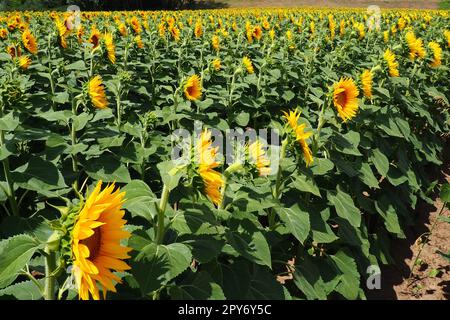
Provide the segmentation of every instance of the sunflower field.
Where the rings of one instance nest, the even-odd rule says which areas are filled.
[[[0,298],[10,299],[366,299],[368,268],[393,263],[390,241],[404,238],[405,227],[415,224],[415,207],[422,202],[434,203],[430,197],[439,186],[434,173],[441,167],[443,146],[450,132],[449,11],[384,10],[377,16],[360,9],[301,9],[238,9],[186,11],[83,12],[0,12],[0,199]],[[224,145],[214,132],[232,131],[269,130],[278,134],[230,145],[243,156],[225,162]],[[181,152],[188,161],[174,162],[173,153],[179,145],[173,134],[181,130],[192,133],[188,147]]]

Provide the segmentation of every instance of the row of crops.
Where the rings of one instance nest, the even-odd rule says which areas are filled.
[[[448,65],[450,44],[449,13],[444,11],[384,10],[380,13],[354,9],[271,9],[156,12],[0,12],[0,159],[3,169],[0,176],[0,297],[27,299],[365,299],[367,268],[393,263],[390,241],[405,237],[404,230],[415,221],[414,210],[420,202],[434,203],[430,198],[438,185],[435,173],[442,164],[442,149],[450,127],[449,107],[450,81]],[[272,134],[245,139],[245,133],[264,130]],[[189,133],[181,148],[175,132]],[[242,134],[241,139],[226,139],[231,129]],[[179,150],[184,161],[173,161],[174,150]]]

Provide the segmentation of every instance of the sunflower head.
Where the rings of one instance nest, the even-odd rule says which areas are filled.
[[[184,87],[184,93],[186,98],[191,101],[197,100],[201,97],[202,93],[201,81],[198,75],[193,75],[187,79],[185,84]]]
[[[255,39],[260,40],[262,36],[262,28],[259,26],[255,26],[253,29],[253,34],[252,34]]]
[[[372,89],[373,75],[371,71],[367,69],[363,71],[361,75],[361,81],[363,89],[364,95],[366,97],[370,99],[372,98]]]
[[[96,300],[100,299],[98,284],[101,284],[104,299],[108,290],[116,293],[115,283],[121,283],[121,279],[112,271],[123,271],[131,269],[123,260],[131,257],[128,254],[131,249],[122,245],[121,241],[129,238],[131,234],[123,229],[127,221],[123,219],[125,212],[122,208],[124,201],[125,193],[116,188],[114,183],[101,190],[103,182],[99,181],[79,212],[72,233],[72,248],[73,272],[80,299],[87,300],[91,297]]]
[[[29,29],[26,29],[22,34],[22,41],[24,45],[25,48],[32,54],[37,54],[38,50],[37,44],[36,40],[33,35]]]
[[[217,59],[214,59],[212,63],[213,67],[216,71],[220,71],[221,67],[221,60],[219,58],[215,58]]]
[[[439,43],[432,41],[428,44],[428,47],[432,50],[433,54],[433,58],[431,62],[431,66],[434,68],[439,67],[442,63],[442,49],[439,44]]]
[[[260,176],[266,176],[270,174],[271,173],[270,162],[269,158],[267,156],[262,143],[258,140],[248,146],[248,154],[250,159],[250,163],[256,168]]]
[[[0,31],[0,39],[6,39],[8,35],[8,33],[7,29],[3,28],[1,28]]]
[[[93,28],[91,32],[91,34],[89,38],[88,42],[93,45],[93,49],[95,49],[99,46],[100,42],[101,36],[100,32],[95,28]]]
[[[8,45],[6,49],[7,53],[13,58],[18,57],[20,57],[22,54],[20,46],[16,45]]]
[[[399,66],[397,61],[396,60],[396,56],[389,48],[384,52],[383,57],[387,64],[388,68],[389,75],[392,77],[397,77],[399,76],[399,72],[398,68]]]
[[[254,73],[254,68],[251,60],[246,55],[244,58],[243,56],[242,62],[244,65],[248,73],[250,74]]]
[[[104,85],[103,85],[101,76],[98,75],[94,77],[88,82],[88,91],[92,104],[97,108],[102,109],[107,108],[108,104],[106,97]]]
[[[28,69],[31,64],[31,60],[27,55],[26,57],[25,55],[18,58],[17,63],[20,68],[25,70]]]
[[[115,52],[115,48],[113,36],[111,33],[105,33],[104,37],[103,37],[105,44],[106,49],[108,58],[112,64],[115,64],[116,58]]]
[[[220,48],[220,40],[219,36],[215,35],[212,38],[212,46],[214,50],[218,51]]]
[[[196,37],[196,38],[200,38],[202,36],[203,32],[202,24],[201,20],[197,20],[194,28],[194,33]]]
[[[333,95],[333,99],[334,105],[337,110],[339,115],[344,122],[355,117],[358,109],[358,96],[359,92],[354,82],[351,78],[342,78],[339,82],[334,85]]]
[[[310,166],[313,162],[313,158],[312,153],[307,143],[307,139],[313,135],[311,130],[305,132],[306,124],[297,124],[300,117],[301,112],[297,110],[291,111],[288,113],[284,112],[284,117],[290,130],[290,136],[294,138],[295,140],[300,146],[307,166]]]

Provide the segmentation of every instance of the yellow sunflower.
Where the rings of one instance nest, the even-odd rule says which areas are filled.
[[[255,26],[253,29],[253,34],[252,32],[253,37],[257,39],[258,40],[260,40],[262,36],[262,28],[259,26]]]
[[[196,38],[200,38],[202,36],[203,32],[202,24],[201,20],[197,20],[194,28],[194,33],[196,37]]]
[[[372,98],[372,91],[373,75],[371,71],[367,69],[365,70],[364,70],[361,76],[361,81],[363,88],[364,96],[370,99]]]
[[[421,39],[416,38],[413,31],[408,31],[405,36],[406,41],[409,48],[409,58],[413,61],[416,57],[420,58],[424,58],[426,53],[424,47],[423,48],[423,43]]]
[[[137,35],[134,39],[134,40],[136,44],[139,49],[143,49],[144,48],[144,44],[140,35]]]
[[[21,52],[21,48],[19,46],[9,45],[6,49],[7,53],[13,58],[18,57],[20,57],[22,53]]]
[[[25,48],[32,54],[37,54],[38,50],[37,43],[35,38],[29,29],[26,29],[22,34],[22,41]]]
[[[187,99],[192,101],[197,100],[201,97],[202,93],[201,83],[200,79],[198,75],[192,75],[192,76],[188,78],[184,86],[184,90],[185,96]]]
[[[212,64],[215,70],[218,71],[221,69],[221,60],[218,58],[217,58],[213,60]]]
[[[7,29],[3,28],[1,29],[0,30],[0,38],[2,39],[6,39],[8,35],[8,33]]]
[[[130,21],[131,26],[133,30],[136,34],[140,34],[142,30],[138,19],[136,18],[138,17],[133,16]]]
[[[126,36],[128,33],[126,25],[123,23],[119,23],[118,27],[117,28],[119,32],[121,35],[122,36]]]
[[[250,74],[254,73],[254,68],[251,60],[246,55],[244,58],[243,56],[242,62],[246,68],[247,72]]]
[[[431,66],[434,68],[438,67],[441,65],[442,61],[442,49],[438,43],[434,41],[431,41],[428,45],[428,47],[432,50],[433,54],[433,59],[431,63]]]
[[[88,86],[88,90],[91,101],[94,106],[101,109],[107,108],[108,104],[106,97],[104,85],[103,85],[101,76],[97,75],[89,81]]]
[[[212,148],[211,132],[205,129],[201,134],[196,146],[197,155],[199,158],[198,173],[203,180],[204,188],[204,192],[211,200],[214,204],[218,205],[222,202],[221,190],[224,185],[224,180],[220,172],[213,170],[221,164],[216,161],[216,157],[218,148]]]
[[[352,78],[342,78],[339,82],[334,85],[333,99],[334,105],[337,110],[339,115],[344,122],[355,117],[358,109],[358,96],[359,92]]]
[[[398,68],[399,66],[397,60],[396,62],[396,57],[394,53],[388,48],[384,53],[383,58],[384,56],[384,60],[387,62],[389,73],[389,75],[392,77],[397,77],[399,76],[399,72]]]
[[[447,41],[447,47],[449,47],[450,49],[450,30],[445,30],[444,33],[444,35]]]
[[[218,51],[220,48],[220,38],[216,35],[215,34],[212,38],[212,46],[214,50]]]
[[[105,45],[107,53],[108,58],[112,64],[115,64],[116,60],[115,49],[114,41],[113,37],[111,33],[105,33],[104,37]]]
[[[91,34],[88,41],[90,43],[93,45],[93,49],[95,49],[99,46],[100,42],[101,36],[100,32],[95,28],[92,28]]]
[[[266,176],[270,174],[271,173],[270,162],[269,158],[268,158],[264,149],[263,150],[263,145],[260,141],[256,141],[254,142],[248,146],[248,152],[252,162],[255,166],[258,171],[260,176]]]
[[[122,229],[127,221],[123,219],[125,211],[121,209],[126,194],[118,189],[114,191],[115,187],[114,183],[101,190],[102,183],[100,180],[80,211],[73,230],[72,239],[73,272],[80,299],[87,300],[91,297],[96,300],[100,299],[98,284],[102,287],[104,299],[108,291],[116,292],[114,281],[121,284],[121,279],[111,271],[123,271],[131,269],[123,260],[129,258],[128,252],[132,249],[121,245],[121,241],[130,237],[130,233]]]
[[[313,158],[312,153],[306,141],[312,135],[312,131],[305,132],[306,124],[299,125],[298,122],[301,113],[296,110],[294,111],[289,111],[289,114],[283,111],[284,117],[287,121],[288,126],[290,127],[296,140],[301,146],[305,161],[307,166],[309,166],[314,162]]]
[[[18,58],[18,66],[23,69],[25,70],[28,69],[31,64],[31,59],[27,56],[22,56]]]

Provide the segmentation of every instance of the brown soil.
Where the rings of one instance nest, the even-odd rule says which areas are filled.
[[[437,251],[446,252],[450,251],[450,224],[439,220],[427,243],[420,255],[421,263],[416,265],[414,269],[414,276],[409,279],[411,265],[415,259],[422,245],[420,240],[425,240],[426,236],[437,217],[442,207],[442,202],[437,195],[433,206],[423,204],[418,207],[416,212],[418,216],[416,225],[406,232],[407,239],[394,241],[391,248],[391,253],[396,265],[382,267],[381,274],[381,290],[370,290],[367,294],[368,299],[426,300],[450,300],[450,263],[437,253]],[[450,159],[446,159],[444,167],[440,173],[440,183],[450,182]],[[450,158],[450,143],[447,143],[445,154]],[[429,276],[432,270],[439,270],[437,276]],[[449,216],[450,210],[444,209],[442,215]]]
[[[325,7],[367,7],[370,5],[378,5],[381,9],[386,8],[401,8],[434,9],[438,8],[439,0],[412,0],[408,1],[400,0],[216,0],[208,2],[222,3],[227,5],[230,7],[300,7],[304,6]]]

